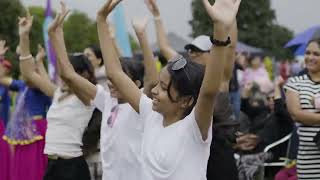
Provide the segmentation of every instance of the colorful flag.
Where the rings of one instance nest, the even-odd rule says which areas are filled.
[[[116,33],[116,38],[119,48],[120,46],[121,52],[121,56],[128,57],[132,57],[132,52],[129,37],[126,26],[126,23],[124,13],[124,9],[121,3],[116,7],[116,8],[114,11],[113,18],[113,22],[115,27]]]
[[[43,26],[43,32],[45,44],[46,51],[47,55],[48,65],[48,72],[50,77],[53,82],[56,82],[58,77],[57,72],[56,56],[52,47],[48,34],[48,29],[50,24],[53,20],[52,15],[51,4],[51,0],[47,0],[47,5],[45,14],[45,18]]]

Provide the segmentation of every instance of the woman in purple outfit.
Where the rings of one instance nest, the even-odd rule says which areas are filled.
[[[14,80],[9,77],[2,77],[2,84],[9,87],[16,87],[17,90],[21,92],[18,98],[16,107],[7,126],[3,139],[11,146],[10,166],[7,171],[11,180],[25,179],[28,180],[42,180],[47,163],[47,157],[43,153],[46,128],[47,128],[46,114],[47,110],[51,103],[51,99],[29,83],[27,84],[22,81]],[[40,47],[36,59],[36,65],[37,73],[46,79],[48,76],[44,68],[42,60],[45,58],[44,48]]]

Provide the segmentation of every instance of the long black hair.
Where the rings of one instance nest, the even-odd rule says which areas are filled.
[[[76,53],[69,55],[70,62],[72,65],[75,71],[80,75],[81,75],[86,72],[87,74],[88,72],[89,77],[88,79],[91,83],[96,84],[96,82],[94,74],[94,69],[91,63],[85,55],[81,53]]]
[[[120,60],[123,71],[129,76],[131,80],[135,82],[137,80],[141,82],[141,86],[138,88],[142,88],[143,86],[144,71],[144,67],[143,63],[139,60],[134,59],[125,57],[121,57]]]
[[[185,97],[189,96],[192,97],[193,101],[192,105],[185,110],[184,114],[185,116],[191,113],[191,112],[197,101],[202,83],[204,77],[204,73],[205,71],[204,66],[198,63],[194,62],[186,56],[186,57],[179,55],[180,58],[184,58],[186,61],[186,63],[184,67],[178,70],[174,70],[174,68],[173,67],[176,61],[172,60],[169,61],[166,67],[171,77],[171,79],[169,83],[167,92],[168,92],[169,99],[173,102],[177,101],[178,100],[174,100],[170,92],[171,87],[173,87],[178,93],[178,98],[181,97]]]
[[[320,48],[320,38],[313,38],[315,39],[311,39],[308,43],[307,45],[310,45],[312,43],[316,43]]]

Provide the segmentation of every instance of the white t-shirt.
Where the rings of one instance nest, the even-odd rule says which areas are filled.
[[[142,180],[206,180],[206,175],[207,163],[210,152],[210,146],[212,138],[211,132],[213,127],[209,127],[208,137],[206,141],[203,141],[200,130],[195,119],[194,110],[186,117],[184,119],[177,122],[166,127],[163,126],[163,116],[160,114],[152,110],[152,100],[146,96],[142,95],[139,109],[141,118],[144,123],[144,129],[141,154],[142,158]]]
[[[95,69],[95,77],[98,84],[102,86],[107,90],[105,91],[109,91],[109,88],[107,84],[107,78],[105,68],[106,67],[102,66]]]
[[[64,157],[80,157],[83,153],[81,147],[83,134],[92,116],[94,110],[94,106],[87,106],[83,104],[79,98],[75,95],[71,95],[59,102],[58,100],[63,94],[59,87],[55,92],[53,97],[53,101],[47,113],[47,127],[44,153],[50,155],[56,155]]]
[[[143,129],[141,120],[139,119],[139,115],[128,103],[122,104],[118,104],[117,100],[111,97],[109,92],[105,91],[100,85],[97,85],[97,93],[93,103],[102,113],[103,118],[101,125],[101,136],[100,140],[103,172],[103,180],[141,180],[140,171],[141,173],[140,162],[140,154],[142,134]],[[111,114],[114,118],[109,120]],[[112,109],[115,112],[111,113]]]

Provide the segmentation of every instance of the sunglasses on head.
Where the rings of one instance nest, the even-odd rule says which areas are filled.
[[[188,72],[186,71],[184,67],[186,66],[187,62],[187,61],[182,55],[178,55],[178,56],[171,60],[172,62],[173,60],[173,64],[171,68],[174,71],[178,71],[182,69],[183,69],[183,70],[187,77],[190,82],[190,77]]]
[[[84,56],[85,54],[81,52],[76,52],[74,53],[70,53],[70,56],[76,56],[74,57],[80,56]]]

